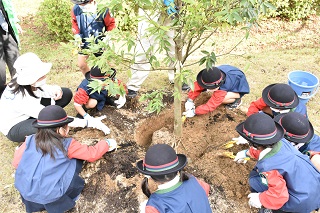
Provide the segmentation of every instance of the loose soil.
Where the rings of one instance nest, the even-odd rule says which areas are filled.
[[[234,127],[246,118],[245,114],[239,110],[229,110],[221,106],[213,112],[192,118],[187,118],[183,125],[183,137],[179,140],[175,139],[173,133],[173,97],[169,93],[165,98],[166,109],[158,115],[144,112],[145,103],[138,103],[137,98],[129,100],[121,110],[111,106],[105,107],[103,111],[94,115],[106,114],[108,118],[104,121],[111,130],[111,134],[106,137],[116,139],[121,148],[113,152],[105,154],[102,159],[94,163],[85,163],[81,175],[87,183],[76,206],[71,212],[139,212],[139,203],[147,199],[141,191],[140,186],[143,176],[136,171],[135,162],[142,158],[150,144],[157,143],[166,143],[172,145],[178,152],[188,156],[188,164],[184,171],[206,181],[212,186],[209,198],[213,212],[252,212],[247,204],[249,189],[247,176],[255,163],[251,160],[246,164],[237,164],[231,159],[222,155],[226,150],[235,154],[240,150],[249,148],[245,145],[237,145],[225,150],[223,145],[237,135]],[[74,129],[71,133],[74,138],[86,144],[94,144],[105,137],[101,131],[89,129]],[[210,98],[210,94],[204,93],[195,102],[196,106],[206,102]]]

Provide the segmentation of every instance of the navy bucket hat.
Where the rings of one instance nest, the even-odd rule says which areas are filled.
[[[83,4],[85,4],[91,1],[89,0],[71,0],[71,2],[78,5]]]
[[[152,146],[147,150],[147,151],[144,159],[137,162],[136,165],[140,173],[152,176],[167,175],[181,170],[186,166],[187,162],[187,158],[185,155],[181,154],[176,154],[176,153],[172,147],[166,144],[156,144]]]
[[[262,145],[271,145],[278,142],[279,141],[284,137],[284,131],[280,124],[279,124],[273,120],[270,116],[264,113],[257,113],[250,116],[243,122],[237,125],[236,130],[239,134],[247,140],[255,144]]]
[[[268,86],[264,89],[262,93],[262,97],[265,103],[270,107],[281,110],[290,109],[295,108],[299,103],[299,99],[297,95],[293,89],[287,84],[277,83],[279,84],[272,84]]]
[[[223,72],[219,69],[217,67],[213,67],[208,70],[206,69],[201,70],[198,74],[197,77],[197,81],[200,86],[206,89],[214,89],[221,86],[224,82],[225,80],[225,76]]]
[[[290,112],[286,114],[280,114],[278,115],[273,119],[277,122],[283,127],[284,131],[284,138],[291,142],[298,143],[306,143],[310,141],[313,138],[314,134],[314,130],[312,125],[306,116],[296,112]]]
[[[68,117],[64,109],[61,107],[57,105],[50,105],[48,106],[47,106],[41,110],[38,116],[38,119],[32,123],[32,126],[36,128],[48,128],[61,127],[73,121],[75,119],[73,118]]]
[[[116,70],[113,68],[110,69],[114,72],[111,75],[106,72],[104,72],[97,66],[95,66],[91,68],[90,73],[90,78],[93,79],[104,80],[108,78],[114,79],[114,78],[116,74]]]

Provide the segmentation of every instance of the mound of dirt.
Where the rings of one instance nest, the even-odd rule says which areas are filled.
[[[252,160],[245,164],[238,164],[222,154],[226,151],[236,153],[243,149],[248,149],[246,145],[235,145],[227,150],[223,145],[237,135],[234,127],[246,118],[245,114],[239,110],[229,110],[221,106],[213,112],[192,118],[187,118],[183,125],[183,135],[180,140],[176,140],[173,135],[173,111],[172,106],[173,98],[165,98],[166,109],[158,115],[146,113],[143,109],[146,103],[139,103],[134,99],[129,101],[123,109],[117,109],[108,105],[100,114],[105,114],[108,118],[104,121],[111,130],[111,134],[107,137],[116,139],[121,148],[113,152],[105,154],[103,158],[95,163],[85,163],[81,176],[86,180],[86,186],[75,208],[69,212],[139,212],[139,203],[147,199],[139,188],[143,177],[135,168],[135,162],[143,157],[148,146],[155,141],[166,143],[174,146],[178,153],[182,153],[188,156],[188,164],[185,170],[199,178],[204,180],[211,185],[211,192],[209,198],[213,212],[250,212],[247,197],[249,193],[248,175],[254,164]],[[94,144],[105,137],[101,131],[89,129],[77,129],[70,133],[75,139],[87,144]],[[209,98],[208,94],[204,93],[196,101],[196,105],[206,102]]]

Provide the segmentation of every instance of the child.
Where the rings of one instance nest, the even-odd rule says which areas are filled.
[[[320,171],[320,138],[318,135],[314,134],[314,130],[312,125],[307,118],[299,113],[295,112],[290,112],[286,114],[280,114],[273,119],[278,122],[285,130],[284,139],[281,140],[286,140],[290,143],[303,154],[308,154],[312,163],[314,164],[316,168]]]
[[[38,118],[32,125],[39,130],[36,134],[28,136],[23,144],[16,151],[14,156],[13,165],[16,169],[15,178],[15,186],[20,193],[27,212],[36,212],[46,210],[49,212],[63,212],[73,208],[84,186],[84,181],[79,175],[82,168],[83,159],[92,163],[102,157],[105,153],[118,147],[116,141],[112,139],[101,140],[94,146],[83,145],[74,139],[67,136],[69,131],[68,123],[72,122],[74,118],[69,118],[64,110],[60,106],[54,105],[46,107],[40,111]]]
[[[255,101],[251,102],[251,103],[248,109],[247,116],[249,116],[260,111],[262,111],[268,114],[273,117],[281,113],[287,113],[290,111],[294,111],[302,114],[307,116],[307,110],[305,105],[301,102],[299,102],[299,98],[293,89],[287,84],[278,83],[276,84],[272,84],[268,86],[264,89],[262,93],[262,97]]]
[[[96,106],[98,111],[101,111],[107,102],[108,103],[113,102],[113,101],[109,95],[107,90],[103,88],[101,91],[92,93],[92,89],[88,85],[92,79],[103,81],[109,78],[113,81],[117,81],[119,85],[125,86],[121,82],[115,78],[116,70],[113,69],[113,74],[109,75],[107,73],[103,73],[100,68],[96,66],[96,67],[91,68],[89,81],[88,79],[84,79],[79,86],[75,95],[74,96],[74,106],[77,111],[83,118],[87,120],[93,118],[87,113],[85,109],[95,108]],[[124,96],[119,96],[119,100],[114,101],[115,106],[117,104],[117,108],[121,108],[126,102],[125,94]],[[83,106],[85,107],[84,110]]]
[[[194,91],[189,91],[188,95],[188,99],[185,105],[185,110],[184,114],[187,117],[192,117],[196,115],[206,114],[207,113],[215,110],[218,106],[222,104],[226,104],[226,107],[230,109],[237,108],[241,105],[241,100],[242,96],[249,93],[249,86],[245,75],[242,71],[235,67],[228,65],[220,65],[222,66],[214,67],[210,68],[209,70],[205,69],[199,72],[197,76],[197,80],[194,84]],[[207,91],[212,92],[212,96],[206,104],[201,105],[196,108],[193,102],[203,91]]]
[[[251,172],[249,178],[249,184],[252,193],[248,194],[249,201],[249,205],[258,208],[266,208],[259,212],[270,212],[270,210],[278,210],[275,212],[287,212],[308,213],[320,207],[320,173],[312,164],[307,156],[302,154],[291,145],[285,141],[281,141],[284,135],[284,129],[269,116],[263,113],[257,113],[250,116],[236,127],[237,132],[248,141],[251,149],[238,152],[234,160],[238,162],[243,162],[246,157],[251,157],[257,160],[257,164]]]
[[[32,127],[32,123],[37,117],[40,111],[46,106],[53,104],[63,107],[68,105],[72,98],[72,91],[68,88],[61,87],[57,85],[50,85],[46,83],[46,76],[51,71],[52,63],[43,62],[36,54],[29,52],[18,57],[14,64],[17,73],[6,87],[1,97],[0,102],[0,114],[1,119],[0,126],[0,131],[10,140],[16,142],[24,142],[26,136],[36,133],[36,129]]]
[[[145,211],[147,213],[160,213],[164,212],[168,213],[187,212],[196,212],[207,213],[212,212],[207,198],[210,188],[208,184],[195,178],[194,176],[185,174],[182,170],[187,165],[187,159],[185,155],[181,154],[176,154],[173,148],[165,144],[157,144],[150,147],[147,151],[144,159],[137,162],[137,169],[143,174],[150,176],[150,180],[154,181],[158,185],[158,189],[154,192],[150,192],[148,185],[148,177],[145,177],[142,184],[142,192],[149,198],[146,204]]]
[[[109,10],[107,10],[98,15],[97,4],[96,0],[70,0],[75,4],[71,11],[72,25],[72,31],[76,39],[79,38],[82,42],[81,49],[88,49],[88,42],[85,40],[93,35],[96,39],[97,37],[96,42],[103,39],[102,33],[105,31],[110,31],[115,28],[115,19],[110,15]],[[89,74],[90,69],[87,64],[86,59],[89,57],[79,52],[78,57],[78,65],[81,71],[85,76]]]

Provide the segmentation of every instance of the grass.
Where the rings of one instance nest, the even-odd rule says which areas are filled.
[[[287,83],[287,76],[290,71],[297,70],[304,70],[309,71],[320,77],[320,44],[319,37],[320,31],[315,23],[319,22],[319,17],[312,21],[302,22],[296,22],[292,24],[283,23],[275,21],[261,23],[261,30],[255,30],[249,38],[240,45],[229,55],[218,57],[218,64],[230,64],[243,69],[248,79],[251,89],[251,93],[243,97],[244,107],[248,107],[251,101],[255,100],[261,96],[262,89],[269,84],[278,82],[281,83]],[[34,0],[30,5],[30,1],[22,0],[13,0],[17,12],[22,22],[25,32],[21,37],[22,45],[21,53],[32,52],[38,54],[41,59],[46,62],[52,62],[53,66],[51,71],[48,75],[48,83],[57,84],[61,86],[70,87],[74,92],[82,78],[82,74],[78,70],[76,63],[77,56],[73,55],[59,44],[53,42],[41,34],[44,29],[37,28],[32,25],[33,19],[30,15],[35,13],[41,0]],[[0,212],[24,212],[24,207],[20,200],[19,194],[14,187],[14,170],[11,165],[15,148],[19,144],[10,142],[4,135],[0,134],[0,168]],[[228,49],[239,41],[244,33],[236,29],[233,31],[219,32],[212,37],[212,41],[216,42],[215,51],[218,53],[225,53]],[[142,86],[143,90],[164,88],[168,89],[172,88],[169,84],[166,72],[157,71],[151,73]],[[320,94],[318,94],[307,103],[309,117],[315,128],[317,134],[320,134],[320,121],[318,118],[319,110]],[[128,78],[125,71],[118,74],[118,78],[126,82]],[[189,67],[193,71],[195,76],[202,68],[196,65]],[[76,115],[71,103],[66,109],[69,115]],[[194,54],[192,58],[198,58],[200,54]]]

